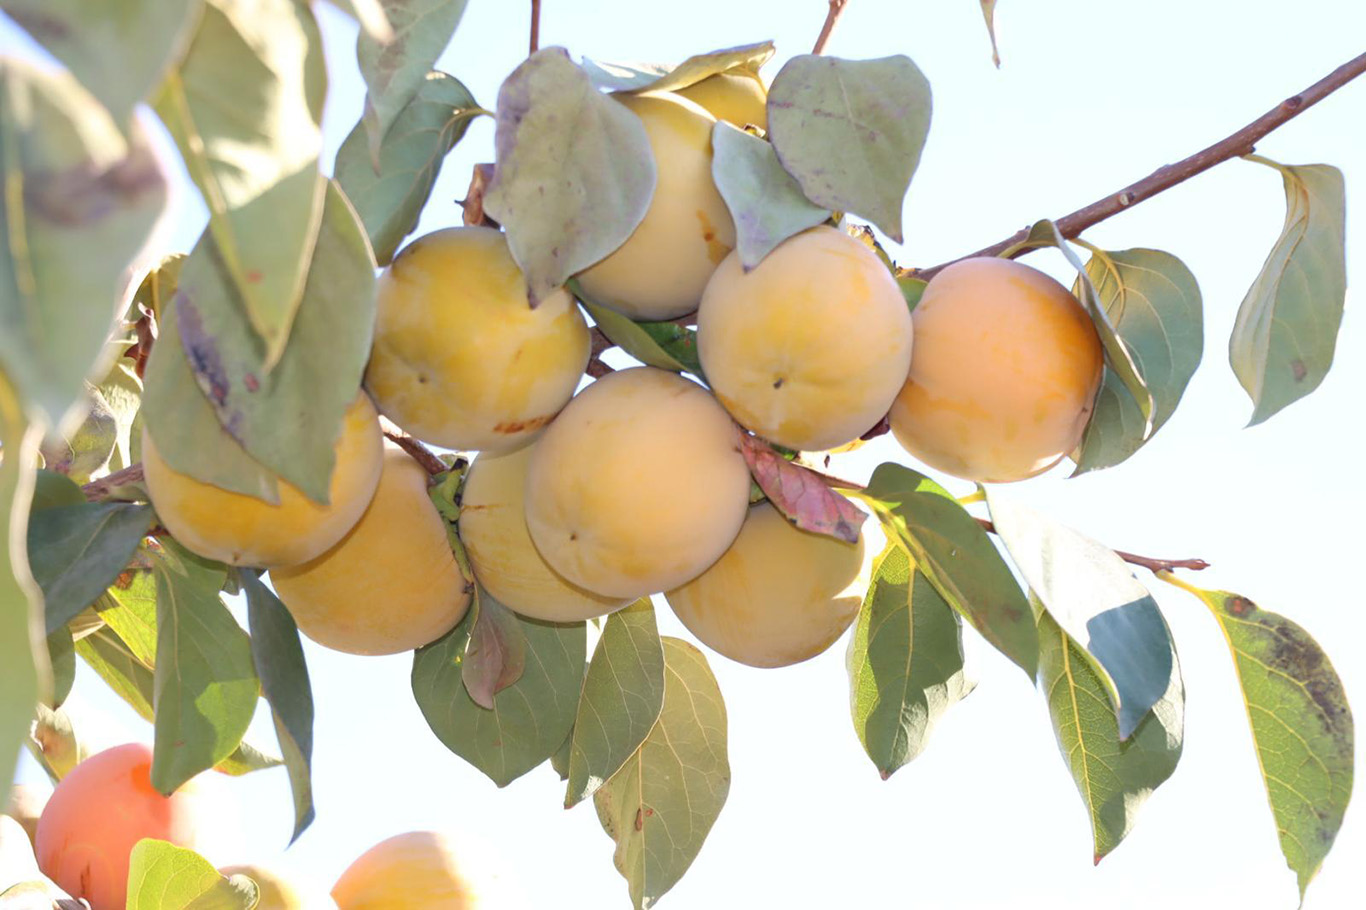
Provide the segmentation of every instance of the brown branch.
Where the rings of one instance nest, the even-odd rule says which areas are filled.
[[[591,345],[589,362],[584,372],[596,379],[615,371],[614,369],[601,360],[601,355],[606,351],[616,346],[596,325],[590,328]]]
[[[828,9],[826,18],[821,31],[812,50],[812,54],[818,55],[822,54],[834,28],[847,5],[848,0],[828,0]]]
[[[120,488],[130,485],[143,483],[144,477],[142,463],[137,463],[130,466],[83,485],[81,489],[87,501],[92,502],[97,502],[115,499]]]
[[[529,49],[529,55],[536,53],[539,48],[540,14],[541,12],[541,0],[531,0],[531,15]]]
[[[1180,568],[1196,571],[1208,568],[1209,564],[1205,560],[1198,558],[1170,559],[1163,559],[1139,555],[1117,550],[1112,551],[1126,562],[1145,568],[1155,572]],[[998,533],[992,521],[984,518],[974,518],[987,533]]]
[[[448,466],[433,452],[417,439],[405,433],[387,429],[383,431],[385,436],[401,448],[423,467],[429,475],[435,476],[449,470]]]
[[[1366,72],[1366,52],[1339,67],[1325,77],[1294,96],[1288,98],[1263,115],[1229,136],[1175,164],[1167,165],[1122,189],[1056,220],[1058,231],[1067,239],[1075,238],[1085,230],[1172,187],[1225,161],[1252,153],[1257,141],[1354,79]],[[918,277],[927,279],[948,265],[966,258],[997,256],[1027,238],[1029,229],[1025,227],[1012,236],[968,255],[925,269],[911,271]],[[1020,250],[1014,255],[1022,255],[1030,250]]]

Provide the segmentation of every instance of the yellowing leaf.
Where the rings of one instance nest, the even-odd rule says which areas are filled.
[[[135,845],[129,857],[127,903],[127,910],[253,910],[261,899],[258,887],[250,878],[240,875],[225,878],[204,858],[191,850],[151,838],[144,838]]]

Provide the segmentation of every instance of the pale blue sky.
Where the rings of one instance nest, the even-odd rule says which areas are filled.
[[[1296,885],[1279,852],[1230,661],[1216,626],[1194,599],[1152,582],[1181,651],[1188,697],[1185,757],[1173,778],[1150,799],[1126,843],[1094,869],[1086,815],[1056,748],[1042,699],[1007,662],[968,634],[977,691],[947,716],[924,755],[884,783],[862,752],[849,721],[843,640],[817,660],[782,671],[758,671],[710,656],[729,708],[732,779],[729,801],[695,865],[663,902],[665,907],[1087,908],[1293,908]],[[853,0],[827,51],[848,58],[910,54],[933,84],[935,109],[929,141],[906,205],[904,263],[928,265],[985,245],[1040,217],[1060,215],[1224,135],[1363,50],[1366,8],[1348,0],[1222,3],[1159,0],[1129,5],[1082,0],[1002,0],[997,16],[1004,68],[994,70],[977,2]],[[1234,161],[1086,234],[1102,247],[1156,246],[1182,257],[1198,276],[1206,304],[1206,358],[1177,414],[1152,444],[1120,468],[1067,481],[1063,469],[1009,491],[1112,546],[1159,556],[1203,556],[1214,565],[1196,581],[1240,592],[1297,620],[1326,645],[1351,695],[1366,699],[1366,624],[1357,574],[1366,508],[1361,397],[1366,387],[1366,330],[1350,289],[1336,368],[1318,392],[1260,427],[1242,430],[1252,408],[1226,365],[1226,340],[1238,304],[1280,229],[1284,200],[1276,173]],[[246,832],[227,831],[213,859],[278,861],[327,884],[368,845],[404,829],[443,828],[475,846],[530,907],[609,908],[630,905],[592,808],[562,811],[563,787],[547,766],[500,791],[435,741],[411,700],[408,658],[352,658],[307,646],[318,712],[314,755],[318,821],[289,851],[290,805],[284,772],[267,772],[229,784]],[[610,0],[545,0],[541,40],[599,59],[678,60],[692,53],[771,38],[780,48],[769,75],[789,56],[808,51],[824,17],[825,0],[691,0],[687,4]],[[1348,279],[1366,269],[1366,247],[1352,227],[1366,200],[1365,83],[1350,86],[1261,143],[1259,153],[1291,163],[1328,162],[1344,169],[1349,193]],[[492,108],[498,84],[526,53],[527,2],[474,0],[441,64]],[[1366,817],[1356,805],[1305,904],[1310,910],[1349,907],[1366,891]],[[321,11],[333,77],[325,128],[334,151],[360,113],[363,89],[354,67],[354,26],[326,6]],[[477,122],[446,165],[421,229],[455,224],[472,163],[492,159],[492,124]],[[151,731],[83,673],[75,696],[139,738]],[[879,461],[908,459],[886,438],[845,460],[841,474],[864,474]],[[187,250],[203,221],[191,190],[183,195],[175,245]],[[1028,259],[1065,279],[1058,256]],[[661,602],[664,633],[687,636]],[[269,743],[269,718],[258,717],[257,736]]]

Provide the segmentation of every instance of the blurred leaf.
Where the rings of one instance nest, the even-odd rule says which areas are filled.
[[[1345,190],[1341,171],[1329,165],[1282,165],[1256,155],[1247,158],[1276,169],[1282,175],[1286,198],[1286,217],[1282,232],[1240,306],[1229,344],[1230,365],[1255,405],[1250,424],[1258,424],[1319,387],[1331,366],[1344,306],[1346,287],[1345,240]]]
[[[290,342],[275,368],[267,374],[266,351],[246,321],[228,278],[220,269],[214,241],[206,232],[183,267],[175,300],[178,333],[189,364],[219,421],[252,456],[318,502],[327,502],[336,444],[347,409],[354,403],[371,346],[375,316],[374,265],[362,226],[336,183],[329,183],[323,222]],[[199,445],[201,440],[181,440],[177,445]],[[161,436],[153,435],[162,451]]]
[[[168,539],[156,560],[158,641],[154,691],[155,731],[151,780],[160,793],[169,794],[195,775],[214,766],[236,751],[252,718],[260,691],[248,638],[219,597],[227,571],[222,565],[199,558]]]
[[[874,60],[852,61],[827,56],[799,55],[789,60],[775,77],[768,95],[769,138],[783,167],[797,180],[809,201],[828,209],[862,215],[897,242],[902,242],[902,206],[930,127],[931,96],[929,83],[910,58],[900,55]]]
[[[1166,572],[1162,577],[1200,598],[1219,622],[1231,653],[1248,714],[1253,740],[1286,864],[1296,873],[1301,897],[1332,847],[1351,796],[1354,773],[1354,722],[1341,680],[1322,648],[1301,626],[1276,613],[1264,610],[1248,599],[1232,592],[1199,589]]]
[[[460,624],[443,638],[416,651],[411,678],[415,699],[430,727],[443,744],[502,787],[546,760],[560,747],[571,728],[585,667],[586,635],[584,623],[552,624],[515,617],[526,638],[526,668],[516,683],[494,696],[492,710],[479,707],[471,698],[462,679],[463,663],[476,611],[470,610]]]
[[[759,43],[718,50],[691,56],[679,65],[656,64],[600,63],[584,57],[581,65],[597,87],[608,91],[653,92],[679,90],[716,74],[738,69],[756,73],[775,53],[774,42],[767,41]]]
[[[74,643],[71,631],[67,627],[62,627],[47,636],[48,655],[53,675],[53,690],[47,704],[54,709],[59,708],[69,695],[74,682],[75,672],[75,658]]]
[[[284,761],[280,758],[266,753],[244,740],[233,753],[215,765],[214,770],[229,776],[238,777],[259,771],[281,766]]]
[[[118,314],[123,274],[166,206],[166,182],[141,126],[133,122],[127,139],[106,111],[65,71],[38,71],[12,59],[0,64],[0,172],[10,190],[0,202],[0,235],[9,239],[0,248],[0,369],[7,374],[27,412],[44,413],[54,426],[77,399],[89,374],[100,375],[105,366],[95,363]]]
[[[1110,549],[1000,494],[993,486],[986,493],[995,529],[1019,572],[1052,618],[1083,648],[1118,711],[1119,738],[1127,740],[1148,711],[1167,693],[1173,676],[1171,635],[1151,594],[1137,581],[1128,565]]]
[[[395,35],[384,8],[383,0],[333,0],[334,4],[351,15],[360,26],[362,31],[372,40],[382,46],[394,40]]]
[[[703,374],[697,352],[696,330],[671,322],[637,322],[624,315],[595,303],[584,297],[576,281],[571,281],[570,287],[603,335],[629,355],[648,365],[677,372],[689,372],[701,378]]]
[[[86,410],[85,418],[72,432],[65,434],[50,430],[41,448],[46,469],[71,477],[77,483],[86,483],[107,464],[118,440],[119,424],[100,390],[86,383],[82,403]]]
[[[731,214],[736,226],[736,247],[745,270],[753,269],[770,252],[786,239],[827,220],[832,214],[830,210],[814,204],[805,196],[795,178],[784,169],[771,144],[724,121],[718,121],[713,129],[712,175],[715,183]]]
[[[132,562],[120,573],[96,603],[99,617],[114,631],[140,662],[150,668],[155,665],[157,640],[157,586],[151,555],[145,548],[136,554]]]
[[[295,819],[291,845],[315,819],[312,791],[311,764],[313,741],[314,706],[307,666],[296,624],[288,610],[254,572],[240,571],[239,575],[247,600],[252,654],[264,695],[270,704],[277,736],[288,774],[293,797]]]
[[[481,587],[476,587],[472,611],[476,613],[463,663],[462,678],[471,698],[481,707],[492,710],[496,693],[514,684],[524,671],[526,654],[526,639],[516,616]]]
[[[1185,702],[1184,688],[1174,646],[1170,652],[1172,673],[1166,690],[1127,740],[1121,740],[1109,691],[1083,648],[1039,605],[1038,614],[1040,649],[1039,684],[1045,695],[1059,748],[1087,808],[1094,838],[1094,860],[1096,864],[1118,846],[1135,824],[1137,813],[1150,794],[1173,774],[1182,752]]]
[[[656,168],[641,119],[618,102],[600,94],[562,48],[546,48],[535,53],[507,78],[498,93],[495,176],[484,197],[484,209],[504,226],[512,254],[526,276],[532,305],[576,274],[614,251],[631,235],[643,219],[655,188]]]
[[[661,713],[665,691],[664,653],[650,599],[644,598],[608,616],[588,669],[578,705],[568,766],[568,787],[564,806],[569,809],[601,788],[641,746]]]
[[[150,505],[103,502],[44,509],[31,515],[28,533],[29,561],[34,578],[42,588],[46,607],[46,629],[49,634],[64,626],[77,614],[92,604],[126,567],[152,524],[155,515]]]
[[[404,109],[419,91],[427,74],[450,42],[466,8],[467,0],[379,0],[393,33],[390,41],[364,30],[358,39],[357,52],[360,70],[368,88],[363,120],[369,136],[372,161],[379,161],[381,143]]]
[[[378,169],[372,161],[365,123],[358,123],[343,143],[337,155],[334,169],[335,179],[355,207],[365,227],[380,267],[388,264],[405,236],[412,232],[429,197],[446,154],[461,140],[473,120],[484,112],[462,82],[445,73],[434,71],[427,73],[414,96],[400,112],[380,141]]]
[[[18,883],[0,891],[0,907],[4,910],[89,910],[89,906],[86,902],[69,898],[48,879]]]
[[[124,359],[116,362],[96,390],[104,401],[115,427],[114,444],[108,460],[99,473],[120,470],[140,461],[140,440],[135,439],[140,429],[139,416],[143,386],[131,360]]]
[[[991,43],[993,64],[999,69],[1001,65],[1001,60],[998,47],[994,25],[994,14],[997,0],[979,0]]]
[[[251,879],[242,875],[224,877],[204,858],[191,850],[151,838],[144,838],[135,845],[129,857],[127,903],[126,910],[254,910],[260,899],[259,889]]]
[[[1195,277],[1177,257],[1159,250],[1133,249],[1113,252],[1095,251],[1085,268],[1109,317],[1130,352],[1154,402],[1152,430],[1145,435],[1146,423],[1134,399],[1115,373],[1108,367],[1083,439],[1076,473],[1114,466],[1134,454],[1172,415],[1200,361],[1203,347],[1203,316],[1200,292]]]
[[[633,906],[639,910],[650,907],[679,880],[693,862],[725,802],[731,781],[727,752],[727,716],[721,693],[704,656],[698,649],[678,639],[665,637],[663,643],[665,670],[665,691],[659,719],[634,755],[593,795],[601,826],[616,843],[613,863],[626,879]]]
[[[884,463],[875,470],[862,498],[873,508],[889,537],[903,543],[919,571],[923,572],[941,596],[992,644],[1034,679],[1038,656],[1037,633],[1030,605],[1010,570],[978,522],[941,486],[918,472],[892,463]]]
[[[78,738],[70,716],[65,709],[51,709],[40,703],[34,709],[30,734],[35,756],[55,784],[90,754],[90,748]]]
[[[87,502],[80,486],[61,474],[44,470],[37,470],[32,500],[31,512],[36,512],[44,509],[83,504]]]
[[[209,230],[216,242],[220,265],[241,297],[245,318],[264,342],[266,368],[273,366],[284,350],[299,303],[323,205],[318,159],[322,144],[320,122],[327,81],[319,30],[309,5],[292,0],[208,0],[184,61],[168,75],[154,101],[209,209]]]
[[[913,311],[920,300],[928,283],[927,281],[908,275],[897,275],[896,280],[909,307]]]
[[[960,619],[921,571],[917,571],[903,545],[891,540],[873,566],[872,579],[858,617],[847,658],[851,708],[855,729],[868,755],[884,780],[923,751],[936,723],[951,707],[971,692],[974,686],[964,675]]]
[[[797,528],[857,544],[862,526],[868,516],[848,499],[834,490],[822,476],[810,469],[782,457],[768,442],[747,433],[739,433],[739,447],[754,479],[771,503]]]
[[[150,723],[153,719],[154,677],[151,669],[140,661],[129,646],[110,627],[104,627],[75,642],[76,652],[107,685],[137,713]]]

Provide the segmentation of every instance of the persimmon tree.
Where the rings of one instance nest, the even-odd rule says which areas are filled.
[[[1119,552],[1014,501],[1009,486],[1070,457],[1078,473],[1117,469],[1164,427],[1203,357],[1202,303],[1196,276],[1174,255],[1156,248],[1102,249],[1084,236],[1094,225],[1227,161],[1241,158],[1276,170],[1284,185],[1285,224],[1240,306],[1228,356],[1258,424],[1314,391],[1330,369],[1345,296],[1345,184],[1333,165],[1277,162],[1254,153],[1257,141],[1366,71],[1366,54],[1347,62],[1223,139],[1075,211],[943,264],[896,262],[904,199],[931,129],[931,82],[907,56],[855,61],[822,53],[847,1],[833,0],[815,47],[760,78],[773,43],[706,50],[673,65],[613,64],[539,45],[539,3],[532,2],[531,48],[484,107],[455,76],[432,68],[463,17],[465,0],[346,0],[361,27],[356,57],[368,90],[364,113],[332,162],[324,161],[320,120],[328,83],[314,11],[304,0],[0,0],[1,8],[66,68],[0,60],[0,164],[5,180],[0,308],[0,486],[6,540],[0,562],[0,781],[26,744],[55,780],[71,771],[77,734],[61,711],[80,659],[154,727],[150,783],[169,795],[209,768],[237,775],[283,763],[292,784],[296,838],[314,819],[310,772],[314,698],[298,634],[355,654],[413,651],[412,693],[435,737],[501,787],[548,761],[566,782],[566,806],[592,799],[635,907],[651,906],[685,874],[722,809],[730,786],[724,700],[702,649],[658,632],[651,595],[661,594],[705,647],[757,667],[810,658],[851,628],[849,681],[854,732],[883,778],[915,759],[939,718],[972,689],[962,677],[964,624],[1007,657],[1044,693],[1061,751],[1089,813],[1097,861],[1120,845],[1146,796],[1174,773],[1182,751],[1185,694],[1176,644],[1148,586],[1160,580],[1203,602],[1226,637],[1283,852],[1303,894],[1335,840],[1353,788],[1354,730],[1346,694],[1325,650],[1291,618],[1255,604],[1257,578],[1231,593],[1196,584],[1204,560]],[[224,878],[186,850],[145,840],[132,850],[127,906],[149,906],[169,864],[192,871],[173,885],[184,905],[204,894],[249,910],[258,898],[249,870]],[[461,227],[409,241],[445,158],[480,116],[496,121],[494,146],[472,175]],[[150,116],[164,123],[210,217],[188,256],[146,249],[167,200],[168,168],[148,140]],[[831,475],[825,453],[892,431],[909,454],[859,484]],[[361,551],[399,604],[379,630],[352,603]],[[281,758],[242,740],[260,699],[272,710]],[[1015,261],[1048,248],[1072,264],[1070,289]],[[890,542],[852,594],[869,517]],[[613,347],[645,367],[615,371],[601,356]],[[528,368],[546,382],[513,395],[508,384]],[[248,629],[223,604],[225,593],[246,598]],[[1037,383],[1019,383],[1015,363],[1035,368]],[[668,463],[667,480],[637,466]]]

